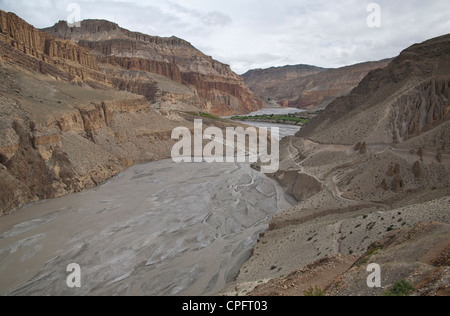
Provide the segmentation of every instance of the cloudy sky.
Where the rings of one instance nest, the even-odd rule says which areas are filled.
[[[157,36],[176,36],[186,40],[205,53],[224,63],[230,64],[235,72],[241,74],[250,69],[292,64],[307,64],[325,67],[338,67],[371,60],[378,60],[398,55],[404,48],[433,37],[450,33],[450,0],[265,0],[74,0],[0,0],[0,9],[13,12],[38,28],[48,27],[60,20],[67,20],[70,14],[67,9],[69,3],[77,3],[81,9],[81,19],[104,19],[112,21],[127,29]],[[381,12],[378,16],[377,9],[368,10],[369,3],[376,3]],[[379,21],[382,27],[369,27],[368,20],[370,25]]]

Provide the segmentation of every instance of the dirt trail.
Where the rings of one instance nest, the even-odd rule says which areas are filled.
[[[289,154],[287,158],[295,167],[292,167],[300,173],[304,173],[320,182],[336,199],[355,205],[368,206],[374,206],[378,208],[381,208],[385,211],[392,209],[389,205],[383,203],[367,201],[359,201],[354,199],[350,199],[343,196],[343,193],[338,186],[335,173],[340,170],[348,168],[350,166],[355,165],[363,159],[359,158],[354,161],[334,168],[328,172],[321,178],[320,178],[313,174],[306,171],[304,166],[297,159],[300,154],[299,150],[292,144],[292,138],[289,139],[288,148]],[[323,150],[329,150],[334,151],[339,150],[345,152],[352,149],[352,146],[329,144],[321,144],[308,140],[311,144],[318,145],[326,148]],[[376,147],[368,146],[368,149],[375,150]],[[399,149],[398,153],[404,153],[403,150]],[[408,155],[412,155],[409,152],[408,150]]]
[[[419,156],[418,151],[420,149],[412,149],[415,151],[411,152],[411,148],[403,148],[399,147],[394,144],[376,143],[378,144],[367,144],[367,149],[374,152],[380,152],[388,150],[402,158],[410,162],[416,161],[420,159],[425,163],[430,163],[436,161],[437,153],[436,151],[431,151],[424,149],[422,152],[421,156]],[[441,153],[441,159],[444,164],[450,164],[450,154],[445,153]]]

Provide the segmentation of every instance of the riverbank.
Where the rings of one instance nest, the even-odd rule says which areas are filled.
[[[262,122],[274,124],[278,124],[291,125],[302,126],[308,122],[310,122],[308,118],[301,116],[297,116],[296,114],[276,115],[270,114],[272,115],[265,115],[243,116],[237,116],[231,117],[231,120],[240,121]]]

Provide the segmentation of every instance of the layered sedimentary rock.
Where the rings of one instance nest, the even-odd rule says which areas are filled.
[[[168,63],[126,58],[122,59],[112,57],[100,61],[86,49],[70,41],[58,39],[44,32],[39,31],[12,13],[0,12],[1,23],[0,36],[0,44],[2,52],[2,59],[43,74],[49,75],[60,80],[81,86],[88,85],[96,89],[112,88],[135,93],[145,96],[150,101],[154,101],[158,91],[156,82],[150,78],[131,78],[109,73],[99,66],[100,63],[108,63],[129,70],[142,67],[144,71],[154,71],[166,75],[176,82],[181,82],[181,74],[177,68]]]
[[[59,38],[69,40],[87,49],[104,62],[120,66],[124,68],[151,72],[168,77],[172,80],[185,84],[197,90],[199,96],[207,102],[201,106],[204,110],[215,114],[222,115],[236,113],[247,113],[259,109],[262,105],[261,101],[246,87],[241,77],[232,72],[230,66],[223,64],[204,54],[187,42],[176,37],[164,38],[151,36],[126,30],[111,22],[96,20],[82,21],[80,28],[70,29],[65,22],[59,22],[55,26],[42,30]]]
[[[283,106],[288,106],[300,108],[312,108],[320,105],[324,107],[338,97],[347,94],[372,70],[386,66],[390,60],[382,60],[384,61],[364,63],[336,69],[328,69],[305,65],[289,66],[265,69],[252,70],[243,75],[244,81],[252,90],[257,95],[265,101],[274,101]]]
[[[56,78],[76,83],[85,82],[94,82],[102,84],[107,84],[107,78],[100,72],[96,59],[88,50],[72,43],[68,41],[58,39],[51,36],[36,29],[12,13],[7,13],[0,10],[0,44],[2,47],[2,59],[24,66],[27,68],[46,74],[52,75]]]
[[[183,80],[193,86],[197,91],[200,97],[209,101],[206,106],[205,110],[213,114],[220,115],[226,115],[236,113],[247,113],[255,111],[259,109],[261,104],[260,101],[256,101],[255,97],[243,83],[240,79],[230,79],[215,75],[210,75],[193,72],[186,72],[182,74]]]
[[[111,56],[107,57],[99,57],[98,60],[101,64],[102,63],[110,64],[114,66],[118,66],[127,70],[134,70],[155,73],[167,77],[176,82],[182,84],[182,75],[180,69],[176,65],[172,63],[146,59],[140,58],[121,57]]]
[[[39,31],[12,13],[7,13],[0,10],[0,33],[3,41],[26,54],[39,58],[43,60],[62,59],[74,62],[86,67],[99,70],[95,58],[85,49],[79,46],[66,41],[59,40],[45,33]]]

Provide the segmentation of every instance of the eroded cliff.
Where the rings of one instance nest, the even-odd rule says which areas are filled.
[[[68,41],[57,39],[36,29],[12,13],[7,13],[0,10],[0,44],[2,47],[2,59],[12,62],[41,73],[50,75],[58,79],[75,83],[88,83],[107,84],[108,80],[99,70],[96,59],[89,51]]]
[[[17,49],[28,55],[36,57],[45,61],[58,59],[62,59],[74,62],[82,66],[98,70],[95,58],[85,49],[66,41],[58,40],[51,36],[39,31],[14,14],[0,11],[0,32],[2,35],[2,40]]]
[[[176,37],[164,38],[151,36],[126,30],[111,22],[98,20],[89,20],[81,22],[81,27],[71,30],[65,22],[59,22],[55,26],[42,30],[59,38],[70,40],[89,50],[93,54],[105,62],[120,66],[126,69],[132,69],[151,72],[168,77],[172,80],[189,86],[196,90],[198,94],[206,103],[200,107],[211,113],[221,115],[227,115],[235,113],[247,113],[260,109],[262,105],[261,101],[246,87],[241,77],[232,72],[230,66],[223,64],[204,54],[187,42]]]

